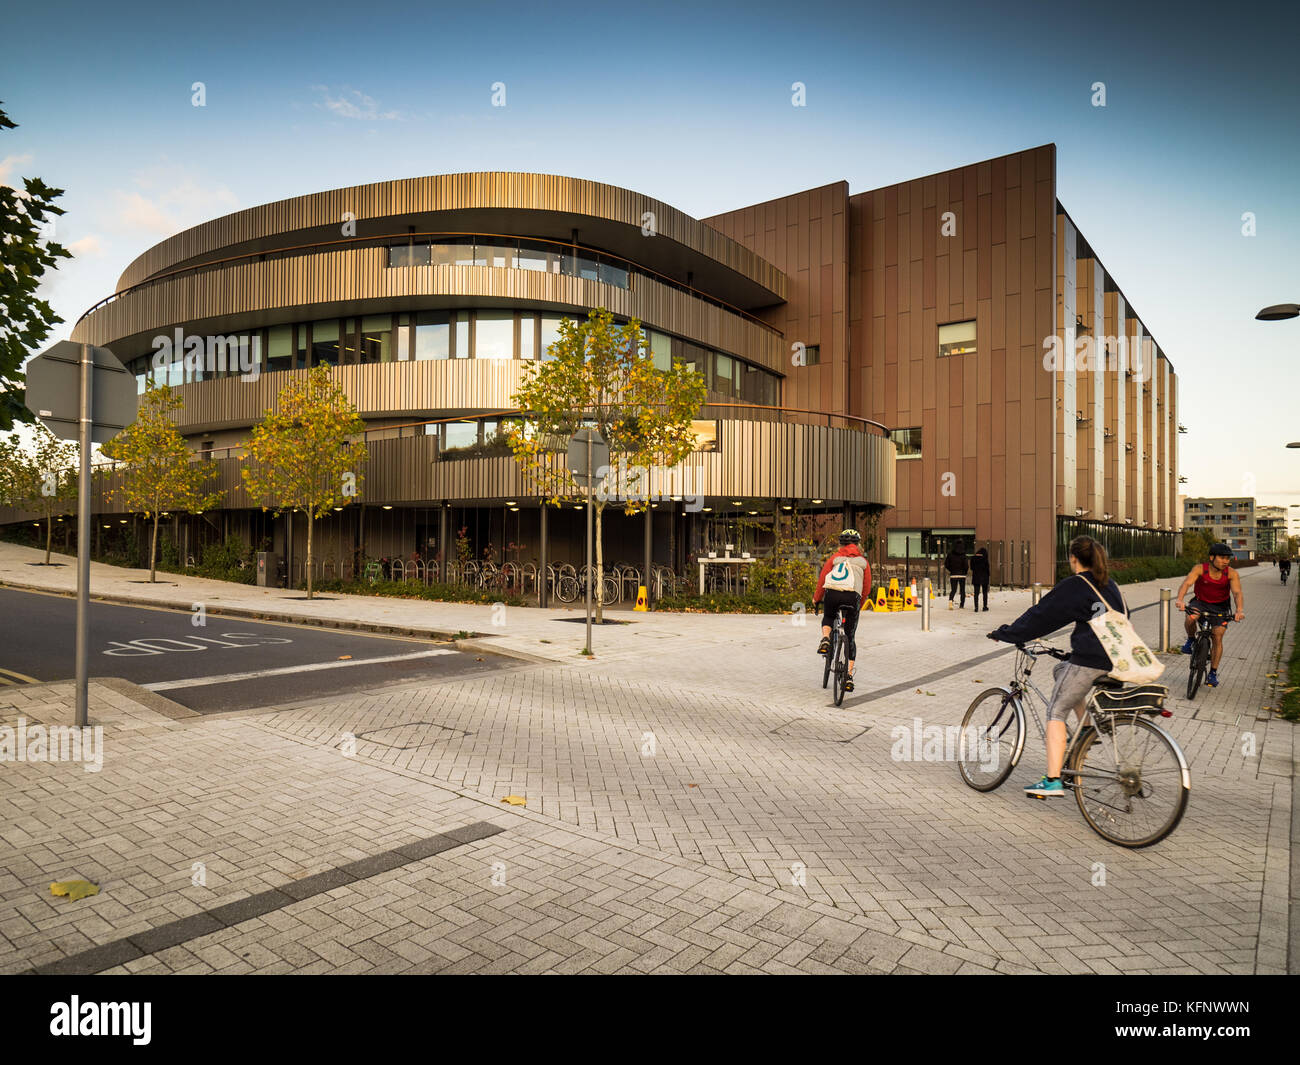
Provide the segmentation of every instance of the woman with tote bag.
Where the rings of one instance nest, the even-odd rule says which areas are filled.
[[[1094,630],[1092,622],[1112,619],[1112,610],[1124,619],[1124,627],[1112,621],[1111,628],[1121,629],[1127,626],[1127,609],[1117,583],[1110,578],[1105,548],[1087,535],[1074,538],[1069,545],[1069,562],[1074,575],[1063,580],[1011,625],[1004,625],[988,634],[990,639],[1019,644],[1047,635],[1073,622],[1070,661],[1058,663],[1053,673],[1055,684],[1047,714],[1047,773],[1038,783],[1025,789],[1025,794],[1045,798],[1065,795],[1060,776],[1066,748],[1068,715],[1072,710],[1080,720],[1084,714],[1085,702],[1095,680],[1112,672],[1116,667]]]

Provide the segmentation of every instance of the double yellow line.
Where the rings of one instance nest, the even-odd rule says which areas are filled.
[[[14,671],[0,668],[0,685],[7,685],[11,686],[17,684],[38,683],[36,678]]]

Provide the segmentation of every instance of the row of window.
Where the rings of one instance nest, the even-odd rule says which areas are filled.
[[[150,380],[174,386],[247,373],[254,367],[259,373],[327,366],[461,358],[546,360],[550,346],[558,339],[562,314],[508,309],[430,311],[376,315],[280,325],[260,330],[207,339],[203,350],[188,353],[169,345],[167,359],[159,369],[154,366],[156,351],[128,362],[141,394]],[[676,358],[703,375],[708,389],[720,397],[773,407],[779,403],[779,379],[773,374],[747,362],[655,330],[646,330],[647,350],[658,368],[666,370]]]
[[[504,425],[501,420],[492,418],[481,418],[463,421],[429,424],[425,426],[425,434],[438,437],[439,453],[444,458],[471,457],[487,449],[505,448]],[[691,422],[696,441],[695,451],[717,451],[718,426],[715,420],[704,419]]]
[[[388,246],[388,267],[440,266],[483,266],[527,270],[581,278],[600,282],[624,289],[630,288],[629,265],[623,260],[584,249],[566,249],[561,245],[510,238],[468,237],[433,243],[410,243]]]

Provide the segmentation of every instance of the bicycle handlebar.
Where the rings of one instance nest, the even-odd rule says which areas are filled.
[[[1015,643],[1016,650],[1034,657],[1045,655],[1067,662],[1070,658],[1070,653],[1042,643],[1037,643],[1030,645],[1023,643]],[[999,642],[1003,642],[995,632],[986,633],[987,638]]]

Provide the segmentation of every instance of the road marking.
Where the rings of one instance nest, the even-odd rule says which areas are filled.
[[[151,691],[161,691],[189,687],[211,685],[319,670],[393,662],[453,654],[458,653],[451,649],[434,649],[417,653],[356,660],[336,661],[246,672],[150,683],[140,686]]]
[[[22,683],[38,683],[37,679],[11,670],[0,668],[0,681],[7,683],[12,683],[15,681]],[[13,678],[11,681],[4,678]]]

